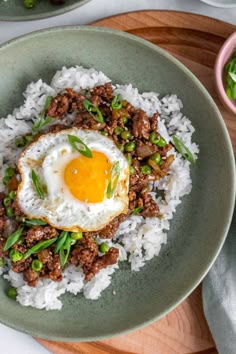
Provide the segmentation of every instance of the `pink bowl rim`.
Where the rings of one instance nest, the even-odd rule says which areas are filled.
[[[223,57],[224,59],[224,53],[228,51],[230,52],[231,46],[234,42],[235,40],[235,49],[236,47],[236,32],[235,30],[225,42],[221,48],[218,54],[215,65],[215,78],[216,84],[218,91],[218,93],[223,101],[224,104],[235,114],[236,114],[236,105],[227,97],[223,83],[222,76],[222,70],[224,66]],[[232,47],[232,51],[234,49],[233,45]]]

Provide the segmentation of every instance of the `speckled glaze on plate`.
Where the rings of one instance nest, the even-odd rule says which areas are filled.
[[[5,21],[18,21],[35,20],[54,16],[59,15],[72,10],[92,0],[66,0],[65,4],[59,5],[52,5],[49,0],[38,0],[37,6],[32,9],[26,9],[23,4],[23,0],[8,0],[6,1],[2,0],[0,3],[0,20]]]
[[[56,70],[65,65],[69,67],[77,64],[101,70],[116,83],[131,83],[141,91],[156,91],[162,94],[175,93],[184,101],[184,113],[190,117],[195,128],[194,140],[200,145],[200,154],[198,162],[192,169],[193,189],[191,194],[184,198],[171,223],[167,245],[163,247],[159,257],[154,258],[139,272],[131,272],[128,266],[123,264],[113,277],[111,286],[105,290],[97,301],[87,300],[80,295],[67,294],[62,297],[64,305],[61,311],[46,311],[23,307],[6,297],[7,282],[0,278],[0,321],[9,326],[32,335],[53,340],[70,341],[84,341],[95,340],[128,332],[148,324],[164,315],[181,302],[198,285],[213,263],[224,241],[231,221],[235,197],[235,175],[234,156],[228,133],[220,113],[209,94],[192,73],[174,58],[154,45],[139,38],[125,33],[104,28],[88,27],[60,27],[32,33],[14,40],[0,47],[0,97],[1,117],[23,102],[22,93],[29,81],[41,79],[49,82]],[[116,290],[116,295],[111,294]]]

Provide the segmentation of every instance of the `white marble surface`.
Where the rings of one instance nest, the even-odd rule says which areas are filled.
[[[19,35],[44,28],[62,25],[83,25],[107,16],[128,11],[147,9],[164,9],[177,10],[196,13],[212,17],[229,22],[236,25],[236,8],[232,9],[222,9],[209,6],[197,0],[92,0],[91,2],[78,9],[66,14],[44,20],[21,22],[0,22],[0,44]],[[45,354],[49,353],[37,343],[29,336],[18,332],[0,324],[0,354]]]

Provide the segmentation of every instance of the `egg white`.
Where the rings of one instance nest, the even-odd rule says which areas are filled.
[[[18,165],[22,180],[17,193],[18,203],[24,213],[29,217],[43,219],[56,228],[71,231],[95,231],[101,229],[119,214],[127,212],[128,204],[129,167],[126,159],[110,138],[108,138],[95,131],[83,130],[72,128],[55,133],[51,133],[41,136],[37,141],[32,143],[21,155]],[[109,199],[105,198],[101,203],[88,203],[80,201],[73,196],[70,192],[64,181],[64,170],[66,165],[73,159],[80,155],[68,142],[68,134],[74,135],[80,138],[91,150],[95,150],[101,152],[107,156],[112,164],[119,160],[120,168],[120,174],[119,181],[114,196]],[[34,169],[40,180],[46,184],[47,192],[44,199],[40,199],[34,188],[31,178],[32,169]]]

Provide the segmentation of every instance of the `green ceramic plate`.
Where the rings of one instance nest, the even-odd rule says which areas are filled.
[[[61,5],[52,5],[49,0],[38,0],[37,6],[32,9],[26,9],[23,4],[23,0],[0,0],[0,20],[7,21],[17,21],[34,20],[59,15],[74,9],[90,1],[91,0],[66,0],[65,4]]]
[[[89,301],[81,296],[65,295],[63,299],[64,305],[61,311],[45,311],[22,307],[17,303],[7,298],[5,294],[7,283],[0,278],[0,321],[9,326],[32,335],[54,340],[73,341],[82,341],[95,340],[123,333],[145,325],[163,316],[185,298],[200,282],[214,261],[224,241],[232,216],[235,194],[234,155],[229,137],[223,120],[214,102],[198,80],[181,64],[167,53],[142,39],[120,32],[107,29],[88,27],[63,27],[36,32],[12,41],[0,47],[0,104],[1,116],[4,116],[24,101],[21,94],[28,82],[41,78],[49,82],[56,70],[64,65],[69,66],[80,64],[86,67],[94,67],[105,72],[115,83],[131,83],[142,91],[156,91],[162,94],[175,93],[181,97],[184,103],[184,113],[190,117],[196,129],[194,139],[200,146],[200,155],[196,166],[192,168],[193,189],[191,194],[185,197],[172,222],[167,245],[163,247],[160,256],[153,259],[139,272],[131,272],[128,267],[124,266],[114,274],[111,286],[104,291],[100,299],[96,301]],[[116,290],[116,296],[112,295],[112,290]]]

